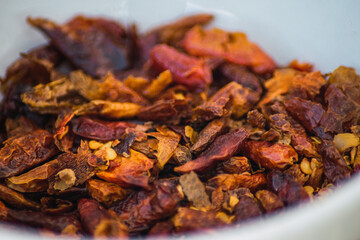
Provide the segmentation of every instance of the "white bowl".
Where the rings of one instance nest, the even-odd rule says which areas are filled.
[[[292,59],[314,63],[315,69],[324,72],[330,72],[340,65],[353,67],[360,73],[360,1],[352,0],[343,1],[307,0],[300,1],[292,0],[256,0],[252,1],[238,0],[210,0],[154,0],[150,1],[142,0],[109,0],[105,1],[89,0],[64,0],[60,1],[38,0],[0,0],[1,5],[0,16],[0,76],[4,76],[6,67],[16,59],[20,53],[46,42],[45,38],[36,30],[28,26],[25,21],[27,16],[35,16],[47,17],[58,22],[63,22],[76,14],[80,13],[92,16],[106,16],[125,23],[136,22],[142,31],[157,25],[171,21],[183,15],[198,12],[207,12],[217,15],[213,25],[230,30],[236,30],[245,32],[251,40],[259,44],[280,65],[287,65]],[[300,207],[289,209],[281,214],[272,216],[262,220],[244,224],[237,228],[231,227],[206,234],[202,233],[187,236],[192,239],[282,239],[360,239],[360,190],[356,189],[360,186],[360,176],[354,176],[351,180],[326,197]],[[27,232],[16,231],[0,225],[0,233],[1,239],[36,239],[37,237]]]

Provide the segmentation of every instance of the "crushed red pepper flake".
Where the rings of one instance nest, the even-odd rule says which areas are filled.
[[[229,32],[216,28],[208,30],[202,27],[214,18],[209,14],[197,14],[138,35],[135,25],[127,27],[108,19],[77,16],[62,25],[43,18],[28,18],[28,22],[46,35],[50,43],[23,54],[8,68],[0,86],[3,97],[0,107],[0,201],[0,221],[33,226],[41,232],[65,235],[78,238],[120,238],[153,236],[180,237],[190,231],[203,231],[259,218],[265,214],[282,211],[288,206],[302,203],[321,195],[359,171],[360,77],[353,68],[341,66],[325,76],[308,63],[291,62],[287,68],[278,68],[270,56],[242,32]]]

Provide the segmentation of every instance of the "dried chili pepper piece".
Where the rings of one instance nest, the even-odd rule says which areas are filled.
[[[255,162],[259,165],[268,169],[283,169],[292,164],[298,160],[298,155],[294,149],[291,146],[279,143],[275,143],[273,144],[269,142],[261,141],[248,141],[245,146],[244,152],[247,156],[249,158]]]
[[[231,62],[251,67],[255,72],[260,73],[272,72],[275,68],[275,64],[273,60],[255,44],[249,41],[244,33],[238,32],[233,32],[231,33],[215,28],[211,30],[204,30],[199,26],[195,26],[189,31],[187,33],[184,39],[184,48],[191,54],[197,56],[210,56],[221,57]]]
[[[284,104],[287,110],[297,119],[298,119],[307,130],[311,131],[318,126],[324,112],[324,110],[321,104],[313,102],[309,100],[306,100],[298,98],[294,98],[292,99],[284,102]]]
[[[169,100],[160,100],[149,106],[141,108],[137,114],[135,114],[140,120],[147,121],[173,122],[175,123],[179,122],[182,117],[189,111],[189,107],[187,101],[183,99],[173,99]]]
[[[144,191],[144,190],[136,192],[124,201],[120,202],[118,206],[114,207],[115,212],[117,213],[119,217],[129,228],[129,232],[138,232],[146,230],[150,228],[158,221],[172,216],[176,212],[179,202],[184,198],[183,194],[179,188],[176,179],[160,179],[155,182],[151,191]]]
[[[104,181],[96,179],[91,179],[87,181],[86,186],[89,192],[89,195],[94,199],[108,206],[113,204],[114,203],[124,199],[130,194],[131,190],[128,190],[123,188],[117,184]]]
[[[310,157],[315,157],[319,156],[312,141],[308,136],[304,128],[297,122],[288,115],[281,113],[276,114],[269,115],[269,122],[272,127],[280,131],[284,134],[290,136],[291,140],[291,144],[298,153],[305,156]]]
[[[187,163],[179,167],[173,168],[177,172],[184,173],[192,171],[202,171],[212,166],[217,162],[226,160],[235,154],[240,151],[248,137],[249,136],[245,129],[240,128],[220,136],[216,138],[214,142],[209,146],[207,150],[202,153],[199,157],[194,160]]]
[[[157,71],[161,72],[166,70],[170,70],[175,84],[180,84],[186,86],[190,90],[195,91],[204,90],[205,87],[212,82],[212,76],[209,67],[205,63],[201,61],[196,58],[188,56],[165,44],[155,46],[150,53],[150,57],[152,65]]]
[[[63,25],[58,25],[48,20],[40,18],[28,18],[28,22],[33,26],[37,28],[45,34],[51,40],[52,44],[76,66],[95,77],[104,76],[107,72],[112,71],[112,72],[122,70],[128,66],[128,62],[126,58],[127,52],[125,46],[121,41],[124,33],[123,27],[116,23],[105,19],[87,19],[83,17],[78,17]]]
[[[83,141],[82,140],[76,154],[70,152],[59,155],[56,159],[55,167],[56,173],[50,176],[48,180],[49,182],[49,187],[48,192],[53,194],[57,191],[63,191],[72,187],[77,186],[86,182],[90,178],[95,175],[95,172],[100,165],[105,165],[104,161],[93,154],[90,150],[87,142]]]
[[[210,122],[206,126],[199,134],[197,140],[190,149],[192,153],[197,154],[198,154],[204,150],[214,141],[216,137],[223,133],[226,127],[226,119],[222,118],[218,119],[215,119]]]
[[[211,211],[204,212],[202,211],[189,208],[188,208],[183,207],[179,208],[177,213],[174,217],[173,222],[176,229],[178,231],[202,230],[210,228],[218,227],[223,226],[227,224],[227,222],[225,222],[219,217],[217,212]]]
[[[161,236],[167,236],[172,233],[172,232],[174,229],[174,225],[172,221],[170,220],[162,222],[157,222],[150,230],[148,233],[149,236],[154,236],[152,235]]]
[[[263,173],[259,173],[252,175],[249,173],[243,173],[239,174],[220,174],[212,178],[208,181],[209,186],[219,187],[223,189],[224,190],[233,190],[242,187],[248,188],[253,191],[259,189],[260,189],[266,185],[266,178],[264,174]]]
[[[262,209],[261,211],[260,207],[256,201],[257,200],[252,197],[246,196],[241,196],[238,198],[239,202],[235,205],[234,210],[235,221],[238,222],[251,219],[260,216],[262,213]]]
[[[133,128],[137,125],[129,122],[113,121],[107,121],[89,118],[87,117],[80,117],[78,118],[72,119],[71,123],[72,127],[72,131],[76,134],[86,138],[98,140],[105,141],[113,140],[121,138],[127,128]]]
[[[182,189],[185,195],[195,208],[202,209],[200,208],[205,208],[205,209],[210,207],[210,201],[208,196],[205,191],[205,188],[203,184],[198,177],[195,172],[189,172],[191,173],[181,175],[179,181],[182,187]]]
[[[180,135],[174,132],[167,128],[163,127],[159,127],[156,132],[149,133],[148,136],[151,136],[157,139],[158,141],[156,153],[155,155],[156,155],[158,161],[157,165],[162,169],[164,166],[169,160],[174,153],[174,152],[178,145],[180,141]]]
[[[48,180],[50,176],[54,175],[56,173],[58,164],[57,160],[52,160],[27,172],[22,174],[18,176],[15,176],[5,179],[7,186],[17,191],[22,192],[42,192],[47,190],[49,186]]]
[[[56,154],[58,151],[54,143],[52,135],[47,130],[38,129],[22,136],[17,136],[10,138],[4,142],[5,146],[0,150],[0,178],[10,177],[23,172],[28,169],[41,163],[45,161]]]
[[[81,96],[89,100],[104,100],[114,102],[129,102],[136,103],[141,105],[145,105],[149,102],[142,97],[139,93],[127,87],[124,83],[119,80],[110,72],[105,75],[100,81],[92,79],[91,77],[85,74],[81,71],[74,71],[70,73],[68,81],[70,81],[73,86],[74,90],[78,92]]]
[[[274,193],[268,190],[258,190],[255,195],[267,213],[275,211],[284,207],[284,204],[280,198]]]
[[[283,69],[275,70],[273,78],[272,78],[265,82],[265,87],[268,91],[259,103],[260,107],[267,104],[274,100],[290,99],[294,97],[298,97],[304,99],[308,99],[313,100],[320,92],[321,87],[326,84],[326,80],[324,79],[319,71],[315,72],[307,73],[299,72],[293,69],[285,68],[287,69]]]
[[[284,173],[288,174],[292,176],[293,176],[294,180],[302,185],[303,185],[308,181],[309,177],[309,176],[304,174],[300,169],[300,165],[299,164],[295,164],[293,165],[284,171]]]
[[[8,209],[3,202],[0,201],[0,220],[2,221],[4,221],[8,220]]]
[[[130,147],[132,146],[136,139],[136,134],[133,132],[129,132],[129,133],[125,135],[125,137],[121,140],[119,144],[115,145],[113,148],[116,153],[120,156],[126,157],[130,157]]]
[[[251,170],[251,166],[249,161],[246,157],[242,156],[233,156],[235,157],[231,157],[230,159],[220,163],[217,167],[217,171],[220,173],[241,174],[241,173],[250,172]]]
[[[19,210],[15,210],[9,209],[8,214],[9,218],[16,222],[25,223],[32,226],[41,227],[60,233],[66,234],[68,235],[75,236],[80,234],[82,229],[80,221],[78,219],[78,215],[76,212],[61,214],[63,215],[50,215],[43,212],[25,211]]]
[[[0,199],[9,204],[17,208],[22,209],[26,208],[24,209],[40,210],[41,208],[40,204],[34,201],[28,199],[23,196],[22,194],[15,191],[1,184],[0,185]]]
[[[342,156],[331,141],[324,140],[320,147],[320,152],[324,166],[324,173],[325,175],[331,182],[336,183],[343,179],[349,178],[350,176],[351,170],[349,166],[347,166],[346,162]]]
[[[134,150],[130,149],[130,157],[128,158],[118,156],[113,160],[111,161],[108,169],[104,171],[99,171],[95,174],[100,178],[106,180],[106,181],[116,183],[124,187],[136,186],[144,188],[149,188],[149,171],[153,166],[154,162],[143,154]]]
[[[82,115],[93,115],[111,119],[121,119],[132,118],[136,116],[140,113],[141,106],[138,104],[127,102],[113,102],[102,100],[93,100],[88,103],[81,105],[74,110],[78,112],[77,115],[81,116]]]
[[[280,198],[286,205],[290,205],[301,202],[308,199],[310,197],[309,196],[302,186],[297,182],[294,179],[291,175],[287,174],[284,173],[278,170],[273,170],[268,176],[269,187],[274,191],[275,191]]]
[[[80,199],[78,203],[78,210],[81,218],[81,222],[85,229],[88,234],[95,237],[117,237],[122,238],[127,237],[128,233],[127,232],[127,227],[122,223],[115,217],[113,216],[105,209],[95,200],[91,199]]]
[[[62,199],[50,197],[43,197],[40,199],[42,207],[42,211],[45,213],[54,215],[61,214],[72,211],[74,208],[75,207],[74,204],[70,201]]]
[[[246,88],[247,88],[261,95],[263,90],[259,80],[257,76],[245,67],[243,66],[227,62],[226,62],[222,64],[221,64],[217,70],[223,78],[230,82],[234,81]]]

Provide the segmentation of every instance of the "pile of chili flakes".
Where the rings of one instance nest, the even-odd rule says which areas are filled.
[[[244,33],[204,28],[214,17],[205,13],[187,17],[168,25],[159,27],[144,34],[138,34],[135,26],[125,27],[111,20],[76,16],[63,26],[42,18],[29,18],[28,22],[46,35],[50,42],[23,55],[8,68],[1,85],[3,100],[1,104],[0,197],[0,221],[32,226],[41,233],[77,236],[112,237],[151,236],[156,235],[179,236],[187,232],[241,224],[246,220],[263,217],[288,207],[322,195],[359,170],[360,162],[359,140],[360,128],[360,78],[352,68],[341,66],[330,74],[323,75],[318,71],[312,71],[312,65],[295,61],[286,67],[278,67],[271,58],[255,44],[249,41]]]

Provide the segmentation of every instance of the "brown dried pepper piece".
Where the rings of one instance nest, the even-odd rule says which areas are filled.
[[[169,100],[160,100],[149,106],[141,108],[137,116],[140,120],[146,121],[175,122],[175,123],[179,122],[180,118],[183,117],[183,113],[188,113],[186,112],[190,109],[189,108],[187,101],[183,99],[173,99]]]
[[[106,181],[116,183],[121,186],[126,187],[135,186],[145,188],[149,188],[149,170],[153,167],[154,161],[149,158],[143,154],[134,150],[130,149],[130,157],[128,158],[118,156],[113,160],[111,161],[108,169],[104,171],[99,171],[95,174],[100,178]]]
[[[144,105],[148,103],[148,101],[142,97],[139,93],[127,87],[124,83],[119,80],[110,72],[105,75],[100,81],[96,80],[85,74],[81,71],[72,71],[69,76],[69,81],[73,84],[74,88],[80,95],[89,100],[103,100],[115,102],[129,102],[136,103],[140,105]]]
[[[0,201],[0,220],[2,221],[4,221],[8,220],[8,209],[3,202]]]
[[[105,141],[113,140],[121,138],[127,128],[133,128],[137,125],[129,122],[117,121],[106,121],[87,117],[81,116],[83,117],[76,118],[71,120],[72,130],[75,134],[86,138],[98,140]]]
[[[117,237],[122,238],[127,237],[128,233],[127,232],[127,227],[117,219],[114,217],[95,200],[91,199],[80,199],[78,203],[78,210],[80,214],[82,224],[89,235],[96,237]]]
[[[38,129],[22,136],[17,136],[10,138],[4,142],[5,146],[0,150],[0,178],[10,177],[18,174],[23,172],[28,169],[41,163],[45,161],[56,154],[58,151],[54,143],[53,136],[47,130]]]
[[[62,199],[55,198],[49,197],[43,197],[40,199],[42,207],[42,211],[45,213],[54,215],[58,214],[62,214],[66,212],[69,212],[74,209],[74,204],[70,201]]]
[[[178,185],[176,179],[160,179],[155,182],[151,191],[147,191],[143,190],[136,192],[125,200],[120,202],[114,209],[120,218],[129,228],[129,232],[138,232],[146,230],[152,227],[157,222],[163,219],[165,219],[173,215],[176,211],[179,203],[183,198],[183,194]]]
[[[324,137],[327,138],[327,136],[324,131],[319,128],[320,121],[323,116],[325,112],[321,104],[313,102],[309,100],[306,100],[295,97],[295,98],[284,102],[287,111],[289,111],[291,115],[301,123],[308,131],[313,132],[319,137],[322,138]]]
[[[167,236],[172,233],[172,232],[174,229],[174,225],[172,221],[170,220],[162,222],[157,222],[150,230],[148,233],[148,235],[152,237],[153,236]]]
[[[122,41],[124,33],[123,27],[116,23],[105,19],[91,19],[80,16],[73,19],[64,25],[58,25],[48,20],[40,18],[28,18],[28,22],[48,36],[54,46],[63,54],[75,65],[89,74],[94,77],[104,76],[108,72],[112,72],[125,69],[129,64],[126,58],[127,51]]]
[[[298,160],[298,155],[294,149],[291,146],[279,143],[271,144],[273,143],[262,141],[248,141],[245,145],[244,152],[248,158],[252,160],[262,167],[269,169],[283,169],[292,164]]]
[[[15,176],[5,179],[7,186],[17,191],[22,192],[39,192],[46,191],[49,186],[48,179],[52,176],[57,172],[58,160],[52,160],[27,172],[22,174],[18,176]]]
[[[268,174],[268,181],[270,189],[277,193],[277,194],[286,205],[291,205],[306,200],[310,197],[309,196],[302,186],[297,182],[294,179],[291,175],[287,174],[284,173],[278,170],[273,170],[272,172]]]
[[[199,91],[204,90],[205,87],[212,82],[212,77],[210,69],[205,63],[201,61],[194,57],[191,57],[182,53],[171,47],[164,44],[161,44],[156,46],[151,50],[150,54],[151,64],[157,71],[161,72],[166,70],[170,70],[175,84],[180,84],[186,86],[190,90],[195,91]]]
[[[265,128],[266,120],[263,114],[261,113],[256,109],[254,110],[252,110],[247,113],[247,120],[250,124],[252,127]]]
[[[232,190],[236,189],[240,187],[244,188],[248,188],[252,191],[259,189],[265,186],[266,186],[266,178],[264,174],[263,173],[259,173],[252,175],[249,173],[243,173],[239,174],[220,174],[212,178],[208,181],[209,186],[219,187],[223,189],[224,190]]]
[[[232,63],[226,62],[222,64],[221,64],[219,68],[217,70],[221,75],[223,77],[230,82],[234,81],[246,88],[250,89],[255,92],[261,95],[262,91],[262,87],[259,80],[257,76],[247,68],[243,66]]]
[[[284,204],[280,198],[274,193],[268,190],[260,190],[255,193],[256,198],[259,200],[259,201],[267,213],[275,211],[284,207]]]
[[[321,87],[325,85],[326,81],[323,77],[319,71],[309,73],[299,72],[293,69],[287,68],[283,69],[278,69],[274,71],[274,77],[265,82],[265,87],[268,91],[259,103],[260,106],[263,106],[275,100],[282,100],[291,99],[297,97],[304,99],[308,99],[313,100],[320,92]]]
[[[303,185],[308,181],[309,177],[309,176],[304,174],[300,169],[300,165],[299,164],[295,164],[293,165],[284,171],[284,173],[288,174],[292,176],[293,176],[294,180]]]
[[[346,162],[334,145],[332,141],[330,141],[324,140],[322,144],[320,146],[320,152],[324,166],[324,173],[327,178],[333,183],[337,183],[341,180],[349,178],[351,173],[351,167],[347,166]]]
[[[14,221],[38,227],[43,227],[47,229],[52,230],[56,232],[74,236],[80,234],[82,229],[80,221],[78,219],[78,215],[76,212],[61,214],[63,215],[50,215],[43,212],[39,212],[18,210],[14,210],[10,209],[8,213],[9,218]]]
[[[231,82],[226,85],[217,91],[209,100],[209,102],[215,102],[219,99],[224,97],[228,97],[232,99],[232,104],[231,113],[233,117],[237,119],[240,118],[250,110],[260,98],[260,93],[254,91],[248,88],[243,87],[241,84],[235,82]]]
[[[230,159],[220,163],[217,167],[217,172],[222,173],[239,174],[252,171],[251,170],[251,165],[249,161],[246,157],[242,156],[233,156],[235,157],[231,157]]]
[[[184,48],[191,54],[197,56],[211,56],[224,58],[230,62],[251,67],[255,72],[260,73],[272,72],[275,67],[274,61],[255,44],[249,41],[244,33],[238,32],[230,33],[220,29],[215,28],[211,30],[204,30],[199,26],[195,26],[189,31],[187,33],[184,39]]]
[[[116,153],[120,156],[126,157],[130,157],[130,148],[133,144],[134,143],[136,138],[136,134],[134,132],[130,132],[124,135],[126,136],[121,140],[119,144],[115,145],[113,148]]]
[[[238,198],[239,202],[235,205],[234,210],[235,222],[239,222],[260,216],[262,213],[262,211],[255,198],[243,195]]]
[[[291,140],[291,144],[298,153],[305,156],[310,157],[317,157],[319,156],[312,141],[308,136],[304,128],[297,122],[288,115],[281,113],[276,114],[269,115],[269,122],[272,127],[280,131],[284,134],[290,136]]]
[[[217,162],[227,160],[232,156],[240,151],[243,146],[249,135],[245,129],[240,128],[220,136],[216,138],[214,142],[209,146],[207,150],[202,153],[198,158],[183,165],[179,167],[173,168],[177,172],[184,173],[192,171],[202,171],[212,166]]]
[[[225,118],[221,118],[219,119],[215,119],[208,123],[205,128],[203,128],[199,134],[197,139],[193,146],[189,150],[194,154],[198,154],[201,152],[214,141],[216,137],[217,137],[224,132],[226,125],[226,120]]]
[[[24,209],[40,210],[41,208],[40,204],[31,200],[25,198],[22,194],[15,191],[1,184],[0,185],[0,199],[9,204],[17,208],[22,209],[26,208]]]
[[[189,148],[185,146],[179,144],[175,150],[173,155],[172,158],[171,160],[170,158],[170,162],[176,165],[181,165],[186,163],[192,160],[192,155]]]
[[[121,187],[117,184],[104,181],[96,179],[89,179],[86,184],[86,188],[87,188],[90,196],[99,202],[100,202],[108,206],[114,203],[124,199],[129,195],[131,191],[123,188]]]
[[[88,103],[75,107],[74,106],[74,111],[77,111],[77,116],[85,115],[89,115],[98,116],[111,119],[115,119],[134,118],[139,112],[142,107],[138,104],[127,102],[113,102],[102,100],[93,100]]]
[[[223,117],[230,115],[231,111],[232,101],[232,97],[228,94],[224,95],[226,96],[222,96],[215,99],[214,100],[210,99],[210,100],[205,102],[198,106],[194,109],[194,113],[192,117],[194,122],[201,122],[199,123],[205,122],[203,123],[213,120],[214,118],[218,118]]]
[[[164,166],[169,160],[173,154],[178,145],[180,141],[180,135],[176,133],[165,127],[158,127],[156,132],[148,133],[148,136],[152,136],[158,140],[156,155],[157,159],[157,166],[158,166],[162,169]]]
[[[175,227],[177,231],[203,230],[206,229],[223,226],[227,224],[227,223],[223,221],[220,217],[217,217],[218,212],[210,211],[204,212],[202,211],[189,208],[181,207],[180,209],[179,207],[177,214],[174,216],[173,221]]]
[[[56,163],[54,167],[56,170],[56,174],[49,176],[49,187],[48,191],[51,195],[57,191],[63,191],[72,187],[80,185],[84,183],[95,174],[95,172],[101,165],[105,165],[105,162],[101,159],[100,159],[91,152],[86,141],[82,141],[78,149],[76,154],[70,152],[59,155],[56,159]]]
[[[195,208],[202,209],[200,208],[205,208],[205,209],[210,207],[210,201],[208,195],[206,194],[204,185],[198,177],[195,172],[189,172],[191,173],[181,175],[179,179],[179,181],[182,187],[182,189],[185,195]]]

